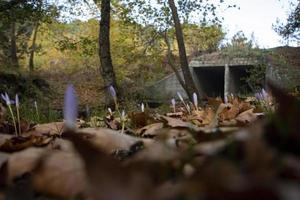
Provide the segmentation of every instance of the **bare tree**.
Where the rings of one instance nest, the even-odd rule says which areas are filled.
[[[112,100],[112,99],[109,94],[108,90],[109,86],[113,86],[116,90],[117,92],[117,84],[113,66],[111,57],[110,48],[110,15],[111,9],[110,0],[101,0],[101,17],[100,21],[99,42],[99,54],[101,66],[100,69],[106,90],[105,95],[106,93],[106,103],[107,105],[111,104]]]
[[[168,3],[172,13],[172,16],[175,28],[176,37],[179,51],[180,65],[180,66],[182,70],[185,83],[185,87],[183,87],[186,91],[190,99],[192,99],[192,96],[193,92],[199,93],[198,92],[194,82],[189,68],[185,45],[184,40],[182,29],[179,18],[176,6],[174,2],[174,0],[168,0]]]

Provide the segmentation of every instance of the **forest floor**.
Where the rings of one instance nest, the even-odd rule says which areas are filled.
[[[207,105],[203,106],[186,102],[177,102],[167,113],[159,114],[147,108],[126,113],[109,111],[103,116],[96,116],[87,121],[78,120],[75,129],[66,128],[62,121],[45,124],[34,124],[24,121],[20,124],[20,131],[14,131],[13,123],[8,118],[2,105],[0,113],[1,118],[0,149],[0,199],[50,199],[54,200],[65,199],[97,199],[101,200],[114,199],[151,200],[192,199],[267,199],[298,200],[300,196],[299,188],[300,174],[300,153],[299,126],[300,100],[271,86],[272,94],[261,93],[261,99],[249,98],[245,101],[231,96],[226,103],[217,98],[209,98]]]

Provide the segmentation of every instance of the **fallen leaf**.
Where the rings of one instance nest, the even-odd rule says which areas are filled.
[[[73,199],[80,196],[87,196],[88,190],[88,185],[86,177],[84,165],[82,161],[78,155],[73,152],[55,151],[55,150],[47,153],[44,157],[40,159],[38,164],[35,168],[33,172],[32,182],[34,187],[36,191],[46,194],[58,197],[65,199]]]
[[[245,125],[253,122],[257,120],[258,118],[258,116],[252,111],[254,111],[253,107],[252,109],[245,111],[239,114],[235,119],[240,123],[243,125]]]
[[[218,97],[219,98],[215,98],[207,97],[208,103],[208,105],[212,106],[213,108],[217,109],[220,105],[221,103],[222,105],[223,101],[222,99]]]
[[[11,184],[15,178],[19,177],[25,174],[26,173],[31,173],[39,161],[39,159],[48,151],[45,149],[33,147],[14,153],[9,156],[7,167],[7,172],[6,183]]]
[[[179,119],[175,118],[167,117],[168,116],[163,116],[159,115],[159,118],[168,126],[174,128],[187,128],[192,130],[195,131],[199,130],[200,127],[198,127],[189,122],[185,122]]]
[[[122,167],[118,161],[109,156],[93,144],[88,140],[83,139],[79,134],[72,132],[67,132],[63,134],[73,142],[75,147],[81,156],[85,163],[87,176],[90,184],[92,195],[94,199],[103,200],[128,200],[153,199],[151,194],[152,186],[150,181],[150,177],[146,176],[140,172],[136,170],[132,170],[126,167]]]
[[[153,141],[149,139],[144,139],[131,136],[125,134],[121,134],[120,132],[114,130],[103,128],[84,128],[79,130],[77,134],[81,137],[86,139],[88,140],[94,145],[100,149],[108,153],[112,153],[116,150],[127,150],[134,144],[140,141],[144,142],[146,146],[147,145],[149,144]]]
[[[34,129],[28,132],[23,134],[25,134],[30,135],[38,133],[39,134],[58,135],[62,135],[61,134],[64,128],[64,123],[62,122],[54,122],[50,123],[42,124],[38,124],[32,128]]]
[[[136,133],[137,135],[148,138],[154,137],[156,135],[158,130],[162,129],[164,125],[162,124],[164,123],[154,123],[152,124],[151,124],[137,130]]]
[[[54,138],[46,135],[31,135],[27,136],[16,136],[5,140],[0,146],[0,150],[6,152],[13,152],[22,150],[29,147],[36,146],[44,146],[50,143]]]
[[[239,107],[237,104],[227,104],[225,108],[219,115],[219,116],[220,121],[230,120],[235,118],[239,113],[240,112]]]

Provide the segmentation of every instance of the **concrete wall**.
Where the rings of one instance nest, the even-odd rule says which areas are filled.
[[[212,97],[216,97],[218,96],[223,98],[225,93],[227,95],[231,94],[236,94],[243,93],[245,89],[241,87],[248,85],[241,79],[247,76],[247,69],[252,66],[207,66],[203,67],[195,67],[191,69],[191,71],[193,78],[202,98],[206,96]],[[166,102],[173,98],[177,98],[177,92],[180,92],[184,99],[188,99],[187,95],[177,79],[174,73],[170,75],[150,86],[145,89],[144,94],[145,97],[148,102]],[[180,71],[181,77],[183,73]]]
[[[167,102],[171,100],[173,98],[177,98],[177,92],[179,92],[183,97],[183,98],[187,99],[188,97],[186,93],[180,84],[176,77],[174,73],[172,73],[163,79],[150,86],[146,87],[144,93],[145,97],[148,102]],[[181,76],[183,76],[181,70],[180,72]]]

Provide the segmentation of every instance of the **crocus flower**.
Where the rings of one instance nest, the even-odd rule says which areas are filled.
[[[228,104],[228,98],[226,94],[224,97],[224,103],[227,104]]]
[[[15,103],[16,107],[19,107],[19,99],[18,94],[16,94],[15,99]]]
[[[264,100],[267,100],[269,95],[268,94],[263,88],[261,91],[261,94]]]
[[[260,92],[256,92],[258,93],[255,93],[255,96],[258,101],[264,100],[263,99],[263,98]]]
[[[111,108],[109,106],[108,111],[111,116],[113,114]]]
[[[19,98],[18,94],[16,94],[15,99],[15,103],[16,107],[17,115],[18,124],[19,134],[21,134],[21,123],[20,119],[19,106]]]
[[[121,120],[125,120],[125,111],[123,109],[121,115]]]
[[[171,102],[172,106],[175,107],[176,103],[175,99],[173,98],[172,97]]]
[[[193,102],[196,109],[198,110],[198,101],[197,94],[195,93],[193,93]]]
[[[12,109],[11,104],[13,103],[12,100],[11,101],[7,93],[3,94],[1,94],[2,99],[5,101],[8,108],[10,112],[13,122],[15,130],[16,135],[18,135],[18,133],[16,123],[15,117]]]
[[[259,92],[255,93],[255,96],[257,100],[262,101],[268,101],[269,99],[269,94],[264,90],[266,89],[263,89]]]
[[[144,105],[142,102],[141,107],[141,111],[144,112],[144,108],[145,110]]]
[[[77,102],[76,94],[73,85],[69,84],[67,87],[65,94],[64,107],[64,115],[65,123],[66,127],[70,129],[74,129],[76,128],[77,110],[78,105]]]
[[[125,112],[126,111],[122,110],[121,117],[121,122],[122,126],[121,133],[123,134],[124,133],[125,125],[125,120],[126,120],[125,116]]]
[[[171,104],[173,108],[173,112],[175,113],[176,109],[176,102],[174,98],[171,99]]]
[[[109,87],[109,91],[111,95],[115,100],[116,97],[116,92],[113,86],[111,84]]]
[[[7,93],[3,94],[1,94],[2,99],[5,101],[6,105],[11,105],[12,102],[11,101]]]

